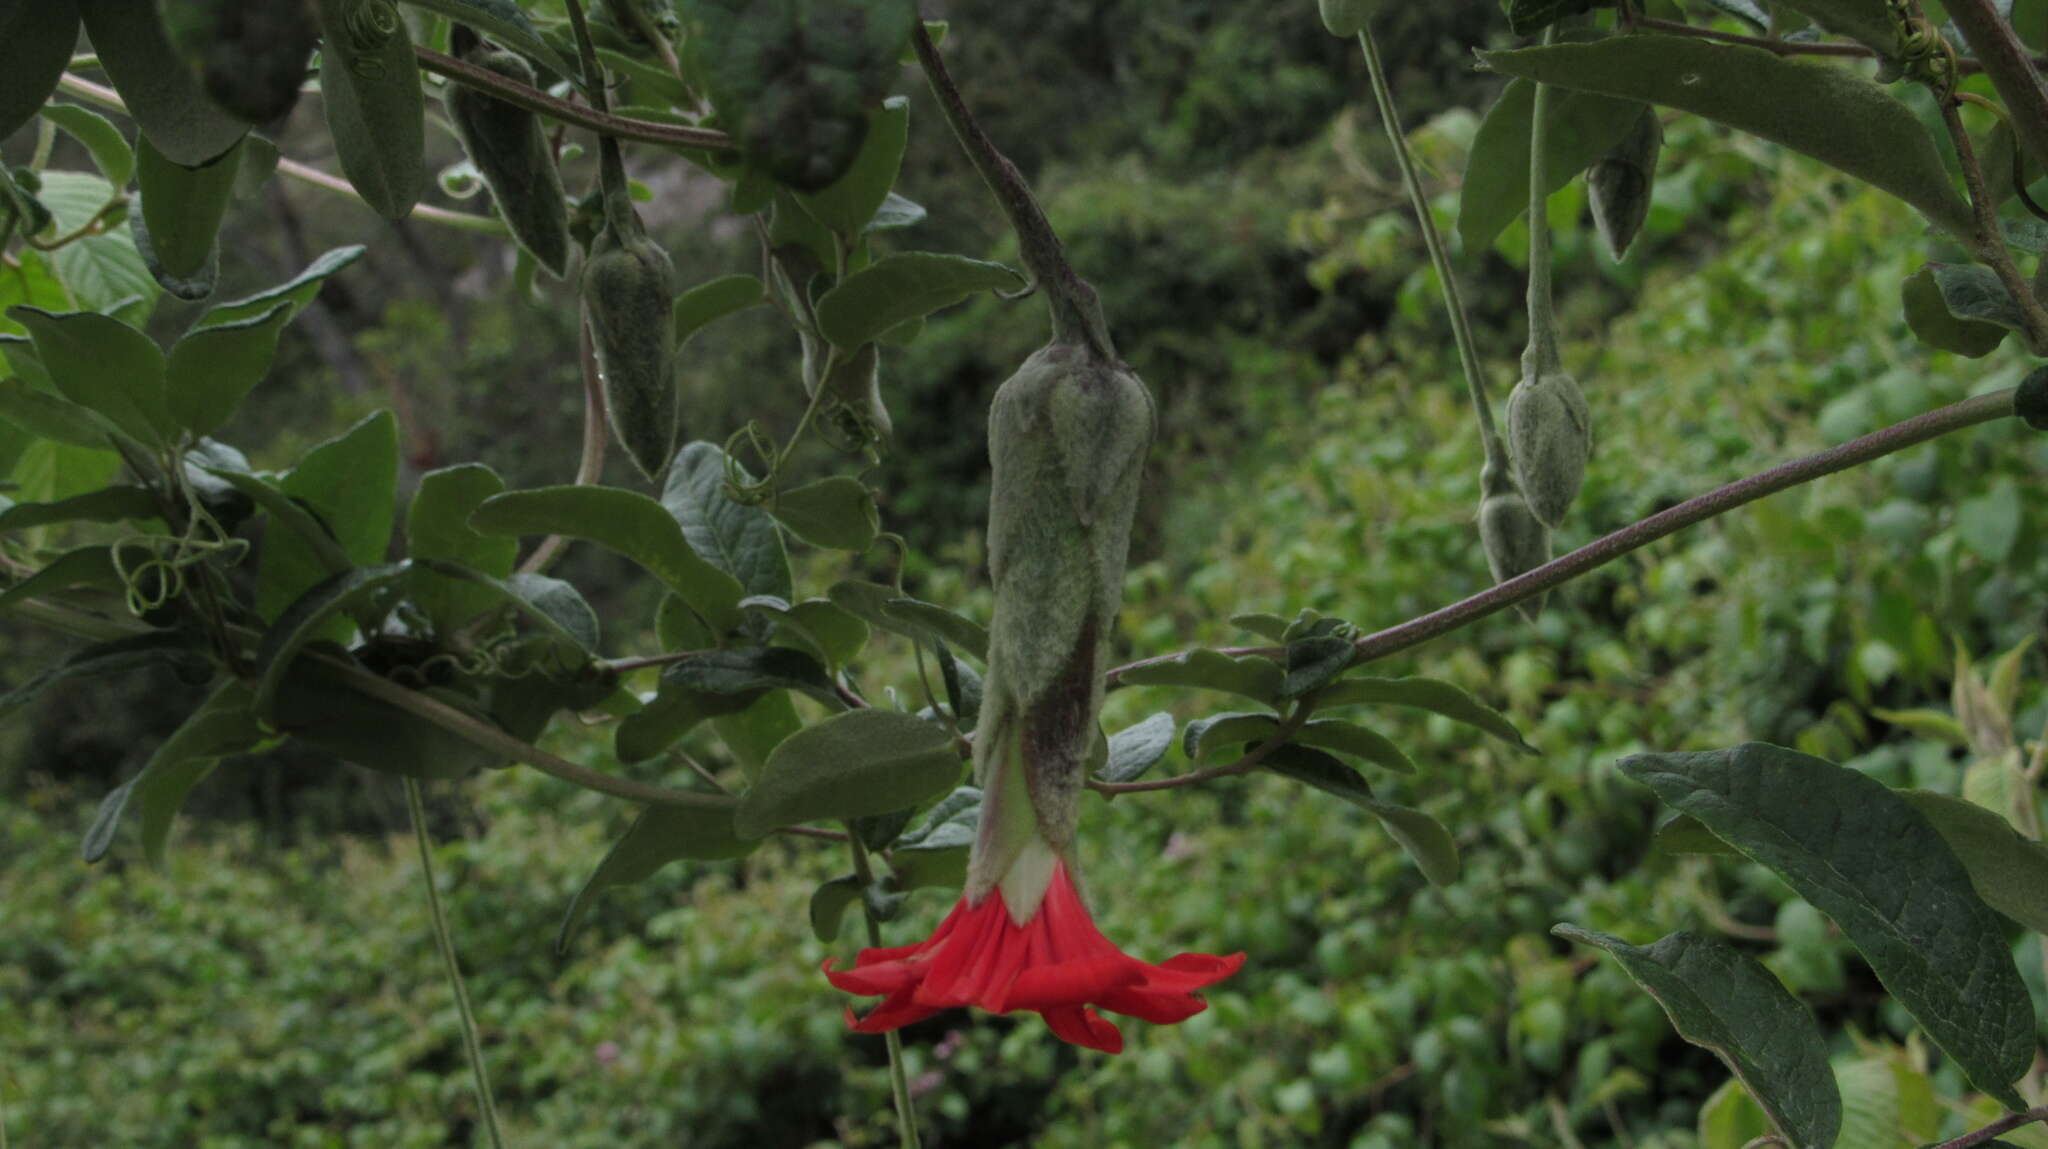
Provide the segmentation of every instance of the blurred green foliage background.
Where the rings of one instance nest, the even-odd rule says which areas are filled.
[[[1789,493],[1652,547],[1558,592],[1535,624],[1504,614],[1385,665],[1451,679],[1512,714],[1543,754],[1521,758],[1439,719],[1390,725],[1422,770],[1375,785],[1453,826],[1467,863],[1457,884],[1433,889],[1362,812],[1268,776],[1090,804],[1081,847],[1104,930],[1136,955],[1248,951],[1205,1015],[1170,1029],[1129,1025],[1122,1057],[1076,1052],[1032,1020],[946,1014],[905,1031],[920,1115],[932,1144],[1733,1148],[1751,1134],[1718,1062],[1677,1040],[1657,1007],[1614,967],[1547,937],[1563,919],[1642,941],[1690,927],[1750,945],[1836,1032],[1855,1149],[1909,1146],[1964,1128],[1938,1100],[1962,1095],[1827,921],[1758,866],[1652,851],[1653,799],[1611,769],[1620,754],[1774,740],[1927,789],[1957,791],[1966,753],[1887,724],[1875,711],[1943,703],[1958,646],[1984,658],[2042,632],[2048,580],[2034,498],[2048,475],[2048,438],[2000,423]],[[1081,270],[1101,284],[1122,350],[1157,392],[1163,413],[1117,652],[1130,657],[1238,640],[1230,613],[1313,607],[1376,629],[1486,586],[1474,526],[1480,453],[1435,290],[1351,47],[1322,33],[1312,9],[1196,0],[960,0],[947,49],[994,136],[1032,173]],[[151,873],[124,847],[96,869],[77,860],[78,835],[103,792],[134,769],[192,700],[176,682],[139,680],[55,690],[0,733],[0,1123],[18,1146],[436,1146],[480,1143],[452,1000],[440,974],[396,782],[295,750],[229,763],[194,798],[168,872]],[[880,1040],[848,1034],[817,964],[853,949],[812,938],[805,902],[845,861],[817,842],[776,842],[741,864],[680,864],[598,901],[564,961],[551,948],[566,903],[632,811],[516,769],[431,791],[440,872],[512,1143],[571,1147],[885,1145],[894,1141]],[[1597,453],[1560,551],[1760,467],[2020,377],[2017,352],[1973,363],[1918,348],[1898,314],[1898,283],[1922,260],[1922,223],[1906,208],[1775,150],[1684,120],[1672,122],[1647,238],[1622,266],[1595,252],[1577,185],[1553,200],[1568,361],[1592,402]],[[224,434],[261,464],[288,459],[374,407],[398,410],[412,470],[477,457],[521,487],[567,479],[580,432],[570,296],[520,299],[505,246],[417,223],[385,225],[349,202],[276,180],[230,222],[229,289],[275,281],[325,247],[362,240],[372,249],[286,337],[277,376]],[[883,369],[899,442],[877,474],[887,526],[910,538],[913,592],[981,617],[986,398],[1045,331],[1037,305],[980,301],[940,318]],[[1466,62],[1501,26],[1493,4],[1394,6],[1380,34],[1446,226],[1465,146],[1495,85]],[[748,416],[786,427],[801,409],[794,343],[765,310],[724,322],[689,345],[687,433],[719,441]],[[996,216],[910,72],[916,103],[902,191],[933,210],[898,246],[1005,256]],[[655,199],[642,207],[689,283],[752,266],[759,253],[703,175],[649,150],[631,158]],[[1459,262],[1499,397],[1521,344],[1519,226]],[[611,653],[651,653],[652,594],[621,563],[580,547],[558,568],[611,619]],[[1211,698],[1137,688],[1110,697],[1111,730],[1162,709],[1197,718]],[[3,676],[16,681],[63,648],[48,636],[5,623]],[[915,696],[908,648],[878,637],[862,681]],[[2028,660],[2014,725],[2029,738],[2048,721],[2038,653]],[[549,747],[607,768],[608,731],[566,724]],[[951,901],[917,893],[889,938],[921,937]],[[2041,1002],[2039,938],[2016,951]],[[847,573],[814,558],[809,586]]]

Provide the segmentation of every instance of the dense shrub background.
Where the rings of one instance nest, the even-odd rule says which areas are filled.
[[[1822,917],[1756,866],[1652,852],[1653,800],[1610,768],[1619,754],[1772,739],[1938,791],[1959,787],[1960,753],[1887,726],[1873,710],[1941,703],[1958,645],[1982,657],[2042,632],[2048,577],[2024,502],[2048,477],[2048,438],[1999,424],[1783,495],[1648,549],[1566,589],[1535,624],[1502,615],[1386,665],[1451,678],[1512,713],[1543,753],[1521,757],[1444,722],[1386,717],[1422,771],[1374,784],[1452,825],[1467,859],[1458,884],[1432,890],[1369,818],[1272,777],[1090,804],[1082,849],[1104,929],[1137,955],[1248,950],[1250,963],[1184,1026],[1127,1026],[1128,1052],[1110,1059],[1056,1043],[1037,1021],[948,1014],[906,1030],[921,1116],[935,1145],[1698,1146],[1699,1108],[1726,1076],[1615,969],[1546,936],[1561,919],[1643,940],[1686,927],[1742,937],[1837,1031],[1857,1149],[1909,1146],[1962,1127],[1931,1100],[1961,1093]],[[1157,391],[1165,414],[1119,646],[1134,656],[1233,640],[1231,612],[1311,606],[1376,628],[1485,586],[1474,529],[1479,452],[1442,318],[1353,57],[1301,11],[1195,1],[1017,4],[955,3],[954,49],[996,135],[1033,169],[1080,267],[1102,283],[1122,349]],[[442,1146],[476,1142],[469,1081],[396,788],[370,773],[294,753],[228,764],[198,794],[167,873],[150,873],[128,847],[95,869],[77,861],[78,834],[99,798],[168,727],[171,684],[138,682],[58,692],[0,733],[0,1121],[21,1146]],[[741,864],[680,864],[599,900],[562,962],[551,951],[563,909],[630,810],[516,769],[433,791],[437,862],[515,1145],[878,1146],[894,1140],[879,1041],[847,1034],[817,963],[853,950],[811,937],[806,898],[845,861],[816,842],[775,843]],[[1675,122],[1644,252],[1619,268],[1594,253],[1576,191],[1555,199],[1571,365],[1588,388],[1598,452],[1562,549],[1738,475],[2020,376],[2016,354],[1971,363],[1919,349],[1897,312],[1922,225],[1907,209],[1764,147]],[[373,252],[288,339],[283,373],[225,436],[280,461],[376,405],[399,407],[416,467],[478,456],[521,486],[563,479],[578,435],[569,307],[517,300],[501,250],[277,185],[241,216],[235,273],[254,285],[328,245],[367,238]],[[918,592],[985,617],[978,567],[986,396],[1043,335],[1037,307],[980,302],[942,318],[885,369],[901,441],[880,472],[889,526],[911,536]],[[1464,69],[1465,51],[1499,23],[1491,5],[1407,6],[1393,23],[1399,89],[1449,222],[1463,148],[1491,84]],[[741,416],[794,417],[793,347],[762,312],[691,344],[692,434],[721,440]],[[905,245],[1002,251],[988,206],[922,100],[903,189],[934,212]],[[751,242],[715,213],[717,191],[655,155],[637,160],[688,282],[747,266]],[[1499,396],[1520,344],[1518,225],[1491,252],[1463,256]],[[624,567],[579,549],[559,570],[600,604],[616,654],[651,651],[648,595]],[[1191,693],[1133,689],[1111,696],[1112,729],[1164,707],[1185,719],[1227,706]],[[907,648],[878,638],[862,681],[915,695]],[[2048,722],[2038,654],[2028,662],[2016,727],[2028,737]],[[59,648],[47,636],[6,629],[10,679]],[[566,727],[550,748],[606,767],[607,731]],[[889,936],[921,937],[950,897],[918,893]],[[2039,938],[2026,940],[2019,966],[2042,996]]]

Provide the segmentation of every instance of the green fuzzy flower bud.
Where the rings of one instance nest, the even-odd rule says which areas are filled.
[[[868,342],[835,364],[822,385],[825,389],[827,406],[822,415],[850,450],[889,440],[893,432],[893,423],[880,394],[879,355],[875,344]]]
[[[1479,512],[1479,526],[1482,544],[1492,576],[1497,584],[1518,576],[1550,561],[1552,554],[1550,530],[1532,513],[1525,499],[1508,478],[1489,465],[1482,475],[1483,498]],[[1516,603],[1519,612],[1532,621],[1541,610],[1543,596]]]
[[[975,901],[997,886],[1026,845],[1038,840],[1062,855],[1070,846],[1100,703],[1107,642],[1120,608],[1123,575],[1144,458],[1153,434],[1154,406],[1143,383],[1120,364],[1083,344],[1055,342],[1038,351],[999,389],[991,409],[989,439],[993,477],[988,536],[989,563],[995,596],[982,708],[975,740],[977,778],[985,793],[982,838],[971,859],[966,892]]]
[[[566,273],[570,245],[566,197],[552,150],[536,114],[461,84],[449,84],[444,98],[451,120],[464,149],[481,174],[514,238],[557,278]],[[523,58],[511,52],[479,49],[466,54],[468,62],[529,87],[536,85],[535,73]]]
[[[581,294],[614,433],[642,472],[654,480],[663,473],[675,453],[678,435],[678,401],[673,368],[675,273],[666,251],[643,235],[623,235],[608,225],[594,246],[582,273]]]
[[[1587,171],[1589,196],[1595,227],[1615,261],[1621,260],[1646,221],[1651,202],[1656,166],[1663,140],[1661,124],[1654,109],[1646,106],[1623,138]]]
[[[251,123],[266,123],[279,119],[293,108],[308,74],[313,51],[319,39],[319,28],[309,4],[301,0],[158,0],[165,28],[178,53],[199,77],[207,95],[232,115]]]
[[[1545,524],[1559,525],[1581,487],[1590,449],[1590,424],[1588,407],[1576,380],[1560,369],[1527,374],[1510,394],[1507,406],[1508,437],[1518,484],[1530,510]]]
[[[1379,4],[1379,0],[1318,0],[1321,18],[1327,30],[1333,35],[1348,38],[1360,33]]]
[[[2033,370],[2020,384],[2015,395],[2015,412],[2031,427],[2038,430],[2048,430],[2048,365]]]

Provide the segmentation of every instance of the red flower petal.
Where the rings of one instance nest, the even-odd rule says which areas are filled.
[[[1055,1035],[1071,1043],[1115,1054],[1123,1048],[1120,1030],[1090,1005],[1161,1025],[1182,1021],[1207,1007],[1193,992],[1236,973],[1246,955],[1181,954],[1155,966],[1125,955],[1097,929],[1064,867],[1058,863],[1038,912],[1021,926],[1012,919],[1003,897],[994,894],[971,906],[964,897],[928,939],[916,945],[862,950],[852,970],[835,970],[830,960],[822,968],[834,986],[855,994],[886,996],[882,1003],[857,1021],[849,1012],[849,1028],[866,1033],[883,1032],[924,1019],[945,1008],[972,1005],[999,1014],[1021,1009],[1041,1012]]]

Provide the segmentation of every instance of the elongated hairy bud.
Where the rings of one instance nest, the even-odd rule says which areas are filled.
[[[206,93],[225,110],[248,122],[260,124],[279,119],[294,107],[310,69],[311,56],[319,38],[319,27],[309,0],[159,0],[159,7],[172,42],[200,78]]]
[[[1530,510],[1541,522],[1553,527],[1561,523],[1582,484],[1590,448],[1590,424],[1587,404],[1575,379],[1559,368],[1526,375],[1511,392],[1507,406],[1508,437],[1518,484]]]
[[[1128,369],[1089,344],[1055,341],[1037,352],[999,389],[991,409],[989,437],[993,478],[987,546],[995,597],[983,704],[975,742],[977,779],[994,800],[984,813],[982,837],[971,862],[966,894],[976,901],[995,887],[1032,835],[1015,829],[1035,822],[1036,837],[1061,854],[1071,845],[1089,749],[1101,703],[1106,646],[1120,608],[1123,575],[1144,458],[1153,434],[1154,407],[1144,384]]]
[[[558,278],[566,272],[570,244],[566,198],[554,154],[536,114],[461,84],[449,84],[445,96],[446,107],[465,151],[480,172],[515,239]],[[469,62],[531,88],[536,82],[534,70],[517,54],[479,47],[465,56]]]
[[[641,471],[651,479],[658,478],[667,467],[677,448],[679,408],[673,368],[675,274],[668,253],[643,234],[624,234],[608,224],[594,245],[582,273],[581,295],[603,384],[612,428]]]
[[[1479,526],[1482,544],[1491,574],[1498,585],[1547,563],[1552,557],[1551,532],[1533,513],[1523,495],[1506,475],[1490,464],[1482,474],[1482,500],[1479,512]],[[1540,611],[1544,595],[1517,603],[1517,611],[1532,621]]]
[[[1597,231],[1614,259],[1621,261],[1646,220],[1649,211],[1657,161],[1664,141],[1661,123],[1654,108],[1645,106],[1625,136],[1586,172],[1590,203]]]

